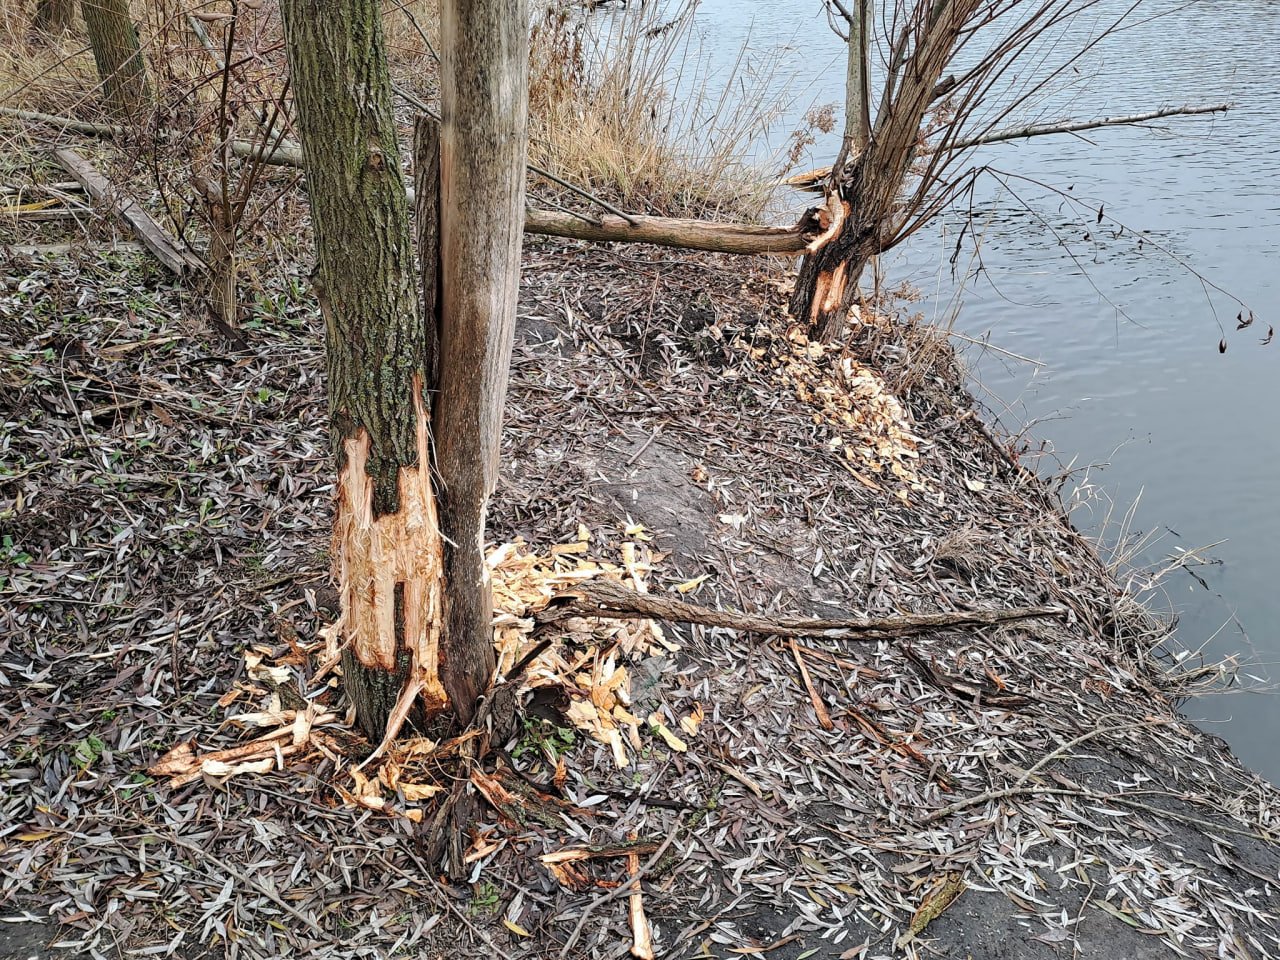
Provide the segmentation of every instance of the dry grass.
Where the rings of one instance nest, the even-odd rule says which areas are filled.
[[[743,219],[758,218],[772,194],[771,176],[745,159],[759,154],[770,128],[788,105],[786,93],[778,93],[778,59],[766,57],[748,62],[742,50],[727,76],[715,76],[698,42],[693,4],[682,5],[669,20],[656,5],[629,5],[615,14],[549,6],[536,21],[532,36],[530,90],[531,160],[633,207],[666,214]]]
[[[653,5],[638,5],[615,12],[548,5],[535,15],[531,56],[531,161],[637,210],[723,219],[759,218],[771,195],[784,150],[770,152],[765,145],[771,127],[788,105],[778,57],[740,54],[730,68],[717,74],[702,51],[691,3],[666,21]],[[20,0],[0,0],[4,26],[0,41],[0,105],[97,120],[97,78],[80,22],[67,36],[45,43],[29,34],[30,12]],[[164,126],[187,130],[206,125],[220,86],[216,57],[224,41],[223,22],[212,17],[200,21],[212,51],[195,35],[187,7],[175,0],[155,0],[134,10]],[[235,83],[237,133],[252,137],[252,116],[270,108],[286,72],[277,14],[272,5],[241,9],[236,41],[240,64]],[[385,0],[383,20],[389,59],[397,87],[421,99],[433,100],[437,90],[438,4],[433,0]],[[217,4],[201,9],[208,18],[220,11]],[[744,158],[762,156],[769,162],[757,165]]]
[[[86,102],[86,92],[94,89],[97,83],[93,59],[81,30],[59,37],[41,37],[31,31],[29,5],[19,0],[0,0],[0,105],[13,108],[81,115]]]

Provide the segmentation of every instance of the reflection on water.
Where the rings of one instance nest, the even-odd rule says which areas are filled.
[[[1099,488],[1122,508],[1141,496],[1133,526],[1160,538],[1144,552],[1146,560],[1224,540],[1210,552],[1221,564],[1196,569],[1209,588],[1183,572],[1166,584],[1180,615],[1180,641],[1215,658],[1239,653],[1254,677],[1280,677],[1280,592],[1274,586],[1280,514],[1271,503],[1280,459],[1280,381],[1270,375],[1280,361],[1280,344],[1258,345],[1270,324],[1280,322],[1280,5],[1261,0],[1211,3],[1149,0],[1144,16],[1168,14],[1125,30],[1091,55],[1069,90],[1036,111],[1036,118],[1115,116],[1171,105],[1232,101],[1227,117],[1171,119],[1152,129],[1117,128],[988,147],[979,158],[1018,178],[984,180],[973,202],[974,224],[981,239],[980,262],[967,249],[958,263],[982,268],[959,293],[948,264],[962,221],[957,214],[892,259],[892,276],[912,280],[931,297],[928,308],[940,318],[961,301],[958,329],[1045,364],[1034,369],[994,354],[972,355],[980,391],[1010,425],[1032,420],[1034,436],[1050,439],[1057,456],[1041,464],[1047,473],[1073,465],[1072,480]],[[729,62],[746,37],[756,47],[784,48],[794,70],[792,126],[810,103],[842,101],[843,52],[816,0],[704,0],[699,9],[706,51]],[[1186,711],[1231,742],[1245,761],[1280,783],[1280,695],[1249,693],[1198,699]],[[1098,501],[1075,514],[1081,527],[1098,531],[1109,511]],[[1235,331],[1238,306],[1213,285],[1250,304],[1259,318],[1248,330]],[[814,163],[829,162],[836,149],[831,137],[815,146]],[[1122,12],[1122,0],[1105,0],[1102,14]],[[1084,472],[1081,465],[1103,463],[1105,470]],[[1111,220],[1095,223],[1099,206]],[[1097,17],[1077,29],[1096,29]]]

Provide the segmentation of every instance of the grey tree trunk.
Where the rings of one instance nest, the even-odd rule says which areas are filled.
[[[314,279],[325,320],[330,418],[338,475],[333,553],[342,604],[336,634],[347,644],[343,677],[362,729],[374,740],[393,734],[410,712],[445,710],[448,701],[439,679],[443,581],[443,557],[430,466],[427,370],[407,206],[392,111],[392,96],[377,0],[282,0],[281,9],[318,255]]]
[[[117,119],[139,122],[145,119],[153,106],[144,57],[140,48],[137,29],[130,16],[128,0],[81,0],[81,9],[102,88],[104,101],[110,115]]]

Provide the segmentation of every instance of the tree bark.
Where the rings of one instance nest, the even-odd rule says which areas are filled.
[[[849,35],[847,44],[846,101],[844,139],[850,156],[857,157],[867,148],[871,129],[869,67],[869,49],[872,13],[870,0],[853,0],[852,7],[853,16],[849,22]]]
[[[152,99],[144,59],[140,47],[137,29],[130,17],[128,0],[82,0],[81,8],[102,88],[104,101],[108,111],[114,118],[140,122],[151,111]]]
[[[493,671],[492,606],[483,549],[487,503],[496,483],[502,411],[506,392],[518,291],[526,177],[528,22],[525,0],[443,0],[441,5],[440,322],[439,396],[433,423],[441,491],[447,589],[443,683],[460,717],[468,720],[476,697],[486,689]]]
[[[46,35],[55,35],[64,33],[70,30],[73,24],[75,8],[75,0],[37,0],[33,21],[34,28],[39,32]]]
[[[401,177],[388,70],[377,0],[282,0],[281,8],[316,241],[317,264],[314,278],[325,321],[331,431],[338,471],[333,552],[342,606],[334,631],[346,644],[343,677],[361,727],[373,740],[391,736],[409,714],[442,712],[449,703],[439,677],[443,582],[443,552],[430,467],[427,371],[405,191]]]

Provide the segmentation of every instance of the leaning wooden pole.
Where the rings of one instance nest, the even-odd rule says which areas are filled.
[[[525,193],[528,32],[526,0],[445,0],[441,3],[440,258],[440,348],[438,391],[433,420],[437,470],[441,485],[441,525],[446,539],[445,656],[441,666],[443,684],[460,718],[466,720],[478,695],[488,686],[494,667],[491,621],[492,605],[483,551],[487,503],[496,483],[502,415],[508,376],[518,292]]]

